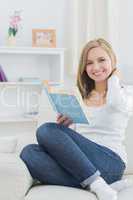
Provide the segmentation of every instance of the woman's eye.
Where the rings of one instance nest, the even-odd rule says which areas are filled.
[[[88,61],[87,65],[91,65],[93,63],[89,62]]]
[[[98,61],[103,62],[105,61],[105,59],[101,59]]]

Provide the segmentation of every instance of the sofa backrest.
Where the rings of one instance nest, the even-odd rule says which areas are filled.
[[[128,159],[128,163],[127,168],[125,173],[128,174],[129,174],[133,173],[133,157],[132,153],[133,147],[133,117],[131,117],[131,119],[129,121],[126,131],[125,136],[126,134],[125,143],[126,148]]]

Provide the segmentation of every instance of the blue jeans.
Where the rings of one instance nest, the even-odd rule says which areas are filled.
[[[125,165],[121,158],[115,153],[111,150],[103,146],[97,144],[93,142],[71,129],[62,125],[55,123],[45,123],[38,128],[37,133],[37,138],[38,144],[31,144],[25,147],[24,148],[21,153],[20,156],[27,166],[33,178],[39,180],[42,184],[60,185],[81,188],[85,188],[89,186],[98,176],[102,176],[106,182],[110,184],[122,178],[123,173],[125,169]]]

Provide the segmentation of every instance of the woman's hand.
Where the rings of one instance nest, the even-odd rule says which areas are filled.
[[[57,116],[57,120],[56,120],[58,124],[61,124],[66,126],[69,127],[73,122],[70,118],[66,116],[61,114],[60,112]]]
[[[117,76],[120,80],[122,79],[122,75],[119,69],[118,68],[114,68],[111,73],[109,77],[113,75],[113,74]]]

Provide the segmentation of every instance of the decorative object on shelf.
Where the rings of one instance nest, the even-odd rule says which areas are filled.
[[[26,118],[29,118],[38,117],[38,111],[32,111],[30,112],[25,113],[22,115]]]
[[[41,80],[39,77],[21,77],[17,80],[20,82],[26,82],[39,83],[41,84],[42,81]]]
[[[10,46],[15,46],[16,44],[16,37],[12,35],[10,36],[8,36],[7,41],[7,45]]]
[[[5,74],[1,66],[0,67],[0,82],[7,82],[7,79]]]
[[[56,47],[56,31],[53,29],[33,29],[32,32],[32,46],[35,47],[48,47],[46,48],[54,47],[52,48]]]
[[[22,20],[20,15],[21,13],[21,11],[14,11],[14,13],[10,18],[9,26],[8,31],[8,40],[7,42],[8,46],[15,46],[16,44],[16,34],[17,34],[20,23],[21,19]]]

